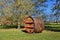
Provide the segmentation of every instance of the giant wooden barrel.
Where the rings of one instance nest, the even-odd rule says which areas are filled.
[[[43,31],[44,27],[44,25],[43,21],[39,18],[36,17],[36,18],[29,16],[24,19],[24,24],[25,30],[29,33],[33,33],[34,32],[38,33]]]

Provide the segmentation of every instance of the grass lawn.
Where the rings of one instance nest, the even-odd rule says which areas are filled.
[[[31,34],[23,32],[21,31],[24,29],[0,29],[0,40],[60,40],[60,32],[47,31],[45,30],[41,33],[35,33]]]
[[[45,29],[50,30],[59,30],[60,32],[60,25],[45,25]]]

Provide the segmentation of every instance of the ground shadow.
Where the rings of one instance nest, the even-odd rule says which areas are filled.
[[[33,32],[29,34],[36,33],[42,33],[42,31],[40,32]],[[27,33],[28,33],[26,30],[22,30],[22,32]]]
[[[58,27],[57,27],[45,26],[45,30],[57,32],[60,32],[60,28]]]
[[[22,32],[27,33],[29,33],[25,30],[22,30]]]

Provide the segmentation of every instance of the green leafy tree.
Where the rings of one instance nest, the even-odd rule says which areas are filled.
[[[21,23],[20,19],[21,20],[23,15],[22,14],[32,15],[30,14],[35,13],[36,13],[36,9],[34,8],[38,5],[38,1],[40,6],[41,4],[42,3],[46,0],[15,0],[14,7],[16,11],[16,13],[15,11],[18,21],[18,28],[20,28],[20,21]],[[35,1],[35,2],[34,3],[34,1]]]
[[[7,1],[5,0],[3,1],[3,9],[2,9],[2,15],[4,18],[9,19],[10,22],[12,22],[13,25],[16,22],[17,24],[16,25],[18,25],[18,29],[20,28],[21,21],[23,21],[24,18],[25,18],[25,15],[32,15],[32,14],[38,14],[38,12],[37,12],[36,7],[39,5],[41,6],[43,2],[44,3],[46,0],[14,0],[13,3],[10,5],[9,3],[10,3],[11,0],[7,0]],[[42,14],[44,14],[42,13]],[[8,4],[9,4],[9,5]],[[8,17],[8,18],[7,18]]]

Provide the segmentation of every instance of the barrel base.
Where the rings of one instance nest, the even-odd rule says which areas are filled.
[[[34,29],[26,28],[26,31],[29,33],[33,33],[34,31]]]

